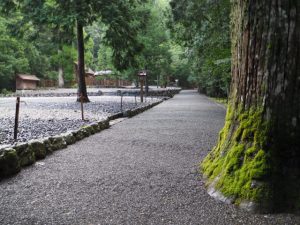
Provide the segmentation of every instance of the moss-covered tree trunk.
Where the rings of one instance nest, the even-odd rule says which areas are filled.
[[[262,1],[250,0],[232,0],[232,79],[230,99],[224,128],[220,133],[218,144],[202,163],[203,174],[207,179],[210,193],[220,197],[220,193],[232,202],[260,211],[278,212],[289,211],[300,212],[300,206],[300,58],[300,0],[266,0]]]
[[[78,55],[78,68],[77,73],[78,71],[78,96],[77,101],[80,101],[80,98],[82,98],[83,102],[89,102],[89,99],[87,93],[85,78],[85,68],[84,49],[84,45],[83,30],[83,26],[80,21],[77,21],[77,35]]]

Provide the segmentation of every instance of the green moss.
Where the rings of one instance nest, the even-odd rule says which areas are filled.
[[[17,153],[14,149],[8,149],[4,150],[1,150],[0,153],[0,179],[3,177],[9,176],[16,173],[20,171],[20,166],[19,159]]]
[[[211,97],[210,99],[216,102],[225,106],[226,107],[227,107],[228,101],[228,99],[226,98],[221,98]]]
[[[207,180],[208,184],[215,182],[215,188],[221,191],[225,196],[233,198],[237,204],[238,203],[244,200],[257,201],[263,201],[263,193],[267,193],[268,189],[265,180],[269,174],[269,156],[265,149],[264,143],[265,144],[267,128],[267,123],[263,122],[262,114],[262,110],[253,108],[246,111],[239,107],[238,110],[234,111],[234,107],[229,106],[224,127],[220,133],[218,144],[208,156],[204,160],[201,165],[202,171]]]

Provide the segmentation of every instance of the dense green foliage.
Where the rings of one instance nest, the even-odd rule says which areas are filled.
[[[57,69],[59,64],[62,64],[65,69],[66,80],[73,80],[73,61],[77,58],[71,46],[67,44],[61,47],[62,51],[58,51],[59,47],[57,43],[53,42],[56,34],[49,31],[51,30],[40,27],[41,28],[35,26],[30,22],[24,22],[21,12],[17,14],[11,15],[2,14],[0,17],[0,44],[1,48],[0,55],[0,89],[13,89],[14,85],[15,75],[19,73],[25,73],[34,74],[41,78],[48,79],[57,79]]]
[[[201,0],[192,0],[188,1],[182,0],[172,0],[170,3],[172,7],[173,19],[173,23],[171,24],[174,36],[179,43],[187,47],[186,55],[192,68],[190,80],[195,80],[200,90],[200,91],[212,96],[220,97],[227,96],[230,80],[230,60],[231,56],[230,51],[230,17],[230,0],[224,0],[211,1]]]
[[[7,29],[7,22],[0,16],[0,50],[1,48],[0,55],[0,89],[5,88],[12,86],[12,81],[14,77],[15,73],[28,70],[29,64],[28,60],[25,56],[25,47],[14,38],[9,35]]]
[[[175,84],[176,79],[181,87],[192,87],[196,85],[207,93],[216,96],[223,96],[227,94],[230,67],[229,34],[229,1],[220,1],[216,4],[210,4],[205,1],[175,1],[161,0],[96,1],[73,1],[73,5],[68,1],[45,0],[41,1],[29,1],[21,0],[15,1],[3,0],[0,4],[0,48],[0,89],[12,89],[14,85],[14,76],[19,73],[32,73],[43,79],[58,80],[60,70],[67,87],[74,83],[74,62],[78,60],[77,51],[76,24],[81,23],[84,27],[85,57],[85,65],[95,71],[109,69],[113,71],[113,76],[137,82],[137,71],[144,69],[148,71],[148,84],[163,86]]]

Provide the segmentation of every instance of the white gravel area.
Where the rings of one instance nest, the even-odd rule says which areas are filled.
[[[121,96],[90,96],[89,98],[91,102],[84,104],[84,118],[88,121],[82,121],[81,116],[81,107],[80,103],[76,102],[76,97],[25,97],[21,98],[19,121],[19,127],[18,142],[22,142],[34,139],[56,135],[61,133],[80,128],[80,127],[95,121],[103,120],[112,115],[120,112],[138,107],[159,100],[156,98],[149,98],[143,103],[140,102],[139,98],[124,96],[121,109]],[[13,132],[15,116],[16,98],[0,98],[0,145],[13,144]]]

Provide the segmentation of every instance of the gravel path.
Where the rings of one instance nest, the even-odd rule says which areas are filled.
[[[94,121],[100,121],[114,114],[143,105],[148,103],[139,103],[137,97],[137,105],[134,97],[123,97],[122,111],[121,109],[120,96],[89,96],[91,103],[84,104],[84,114],[86,121],[81,121],[81,108],[80,103],[76,102],[76,97],[51,97],[21,98],[19,130],[18,139],[19,142],[24,142],[29,140],[52,136],[71,130],[74,130],[79,128]],[[0,98],[0,145],[11,144],[13,143],[13,132],[15,112],[15,98]],[[157,100],[152,98],[148,98],[148,102]]]
[[[270,224],[300,224],[300,218],[292,215],[252,215],[233,206],[224,204],[213,199],[207,194],[202,180],[198,170],[199,163],[216,142],[218,130],[222,127],[226,110],[193,91],[184,91],[167,101],[134,118],[125,120],[100,133],[90,137],[50,156],[34,165],[23,170],[14,177],[0,182],[0,224],[126,224],[130,225],[151,224],[155,225],[166,224],[179,225],[192,224],[215,225],[222,224],[226,225],[245,224],[263,225]]]

